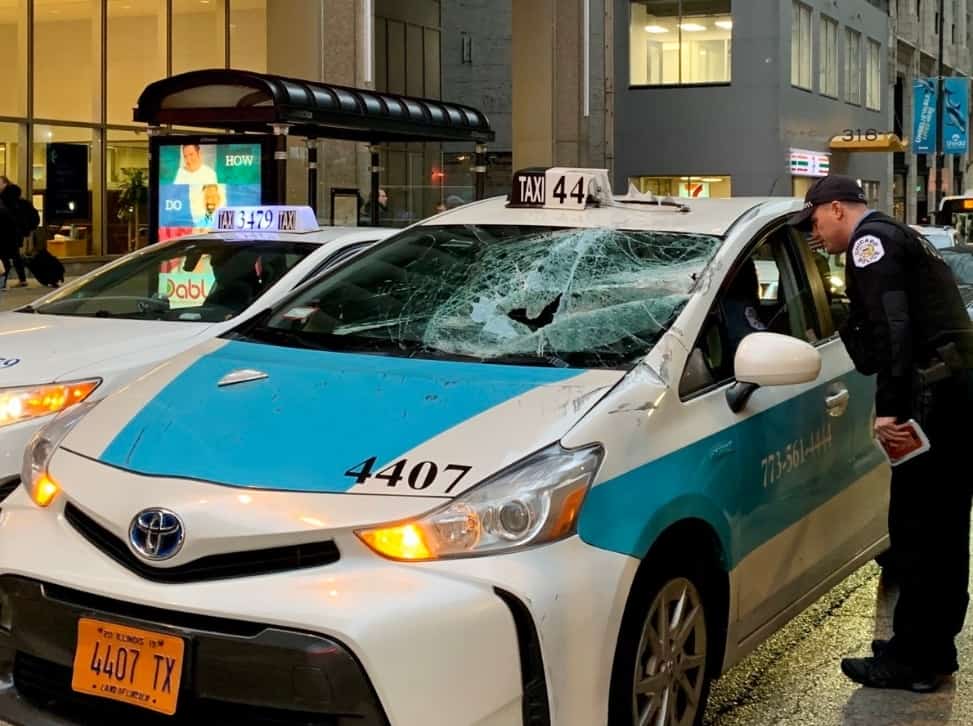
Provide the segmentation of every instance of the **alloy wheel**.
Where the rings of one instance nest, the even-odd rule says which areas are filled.
[[[698,588],[687,578],[675,578],[665,583],[654,598],[643,626],[637,653],[633,687],[633,714],[635,726],[693,726],[696,720],[706,675],[706,627],[704,606]]]

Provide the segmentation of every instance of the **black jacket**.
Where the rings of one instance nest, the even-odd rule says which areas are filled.
[[[855,232],[846,254],[846,287],[851,306],[850,317],[841,334],[858,369],[865,374],[877,373],[876,412],[878,416],[894,416],[902,420],[913,415],[913,396],[917,369],[926,367],[937,359],[937,348],[951,342],[955,343],[966,366],[973,364],[973,327],[951,271],[934,246],[914,230],[883,214],[875,212],[864,219]]]
[[[22,241],[20,234],[20,229],[15,216],[11,210],[5,205],[3,201],[0,201],[0,257],[6,259],[16,254],[18,248]]]

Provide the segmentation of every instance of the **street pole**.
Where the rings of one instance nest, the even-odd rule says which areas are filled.
[[[932,199],[933,203],[929,216],[930,220],[937,224],[941,223],[939,219],[939,206],[941,198],[944,162],[943,135],[944,93],[943,61],[944,47],[944,0],[939,0],[938,21],[938,62],[936,116],[937,120],[936,131],[934,186]]]

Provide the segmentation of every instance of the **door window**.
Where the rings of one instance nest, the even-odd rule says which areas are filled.
[[[734,354],[743,338],[754,332],[773,332],[799,338],[815,345],[826,331],[815,303],[814,286],[806,275],[800,243],[789,227],[783,226],[775,229],[762,238],[739,259],[725,281],[715,303],[709,312],[689,359],[680,384],[680,396],[686,398],[734,380]]]

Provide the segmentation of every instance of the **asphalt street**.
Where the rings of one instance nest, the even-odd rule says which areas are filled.
[[[967,627],[959,643],[962,670],[948,687],[932,695],[915,695],[907,692],[860,689],[841,674],[838,661],[846,655],[867,655],[872,638],[889,636],[896,589],[882,581],[878,567],[871,563],[845,580],[714,684],[705,722],[707,726],[928,726],[973,724],[973,651],[973,627]],[[0,290],[0,311],[26,304],[48,291],[31,280],[31,287]]]

